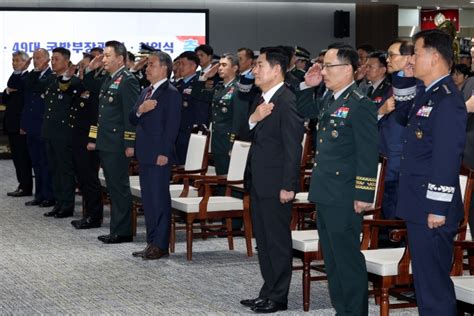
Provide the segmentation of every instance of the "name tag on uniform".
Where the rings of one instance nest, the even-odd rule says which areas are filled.
[[[331,117],[346,118],[349,112],[349,108],[347,107],[339,107],[335,112],[331,114]]]
[[[418,111],[416,115],[416,116],[425,117],[429,117],[431,110],[432,112],[433,107],[427,106],[422,106]]]

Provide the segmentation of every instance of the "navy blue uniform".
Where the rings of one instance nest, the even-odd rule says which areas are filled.
[[[150,86],[142,92],[134,108],[130,111],[129,118],[132,125],[137,125],[136,132],[136,156],[140,164],[140,180],[141,194],[144,208],[147,231],[147,243],[167,251],[168,247],[171,221],[171,200],[169,188],[169,183],[171,172],[171,167],[176,161],[175,143],[180,124],[182,99],[179,91],[166,80],[156,90],[150,98],[157,101],[156,108],[138,117],[136,113],[139,107],[143,102]],[[168,163],[163,166],[157,165],[157,159],[159,155],[168,157]]]
[[[52,185],[52,178],[49,171],[46,150],[46,142],[41,136],[42,123],[45,109],[44,92],[52,79],[52,72],[49,67],[42,75],[40,71],[34,71],[30,72],[25,80],[24,106],[21,118],[20,126],[27,134],[27,144],[35,177],[35,199],[41,201],[45,200],[49,201],[54,200]]]
[[[200,99],[200,93],[203,86],[199,88],[195,87],[198,81],[198,76],[196,73],[193,77],[181,80],[177,86],[178,91],[182,94],[181,121],[179,129],[179,133],[176,142],[176,146],[178,162],[179,165],[184,165],[186,159],[187,149],[192,128],[197,125],[209,125],[210,109],[209,101]]]
[[[463,209],[459,181],[459,173],[465,139],[467,114],[464,102],[450,76],[446,76],[426,90],[418,89],[415,102],[404,102],[397,107],[396,114],[406,126],[402,136],[403,150],[401,158],[399,181],[399,198],[395,215],[407,221],[407,223],[417,301],[420,315],[456,315],[456,303],[453,285],[449,275],[452,259],[454,237],[459,223],[463,216]],[[429,213],[446,216],[446,225],[431,230],[427,225],[427,218]]]

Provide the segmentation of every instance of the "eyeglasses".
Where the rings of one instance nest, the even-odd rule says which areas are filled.
[[[321,67],[322,70],[326,68],[330,69],[331,68],[339,66],[344,66],[349,65],[348,63],[344,63],[342,64],[322,64]]]

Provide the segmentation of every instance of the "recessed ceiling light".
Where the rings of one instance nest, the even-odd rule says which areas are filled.
[[[440,10],[440,6],[436,6],[436,9],[439,10]]]

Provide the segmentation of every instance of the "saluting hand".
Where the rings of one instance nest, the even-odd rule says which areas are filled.
[[[274,105],[273,103],[263,103],[258,106],[257,107],[255,111],[250,117],[250,122],[254,124],[259,122],[269,115],[270,115],[273,109]]]
[[[403,68],[404,76],[407,77],[414,77],[414,68],[413,64],[409,61],[408,60],[406,64]]]
[[[146,65],[148,61],[148,57],[144,57],[141,59],[132,66],[130,70],[137,71],[141,69]]]
[[[95,70],[99,68],[103,65],[103,60],[104,56],[105,55],[101,54],[99,55],[98,55],[89,63],[88,68],[91,70]]]
[[[213,77],[217,74],[219,66],[218,62],[217,64],[213,65],[204,75],[203,73],[203,78],[207,79],[206,80]]]
[[[437,215],[429,213],[427,220],[427,224],[430,229],[436,228],[440,227],[444,225],[446,221],[446,217],[444,216]]]
[[[364,201],[359,201],[355,200],[354,203],[354,208],[355,212],[359,214],[360,213],[371,208],[372,208],[372,203],[362,202]]]
[[[282,190],[280,192],[280,202],[283,204],[287,203],[293,200],[295,195],[294,191],[290,191]]]
[[[157,105],[157,101],[156,100],[148,99],[150,100],[146,100],[139,106],[138,111],[139,114],[144,113],[146,113],[154,109]]]
[[[304,77],[305,79],[305,84],[310,87],[318,86],[321,82],[323,80],[322,73],[321,74],[322,69],[320,64],[317,63],[312,66],[311,66],[307,72]]]

